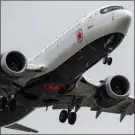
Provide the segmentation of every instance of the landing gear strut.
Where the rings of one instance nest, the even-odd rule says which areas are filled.
[[[65,123],[68,118],[68,122],[70,125],[74,125],[76,121],[77,117],[77,112],[80,108],[80,106],[79,105],[75,105],[76,99],[76,98],[74,95],[71,100],[71,102],[72,103],[68,104],[68,110],[66,111],[67,110],[62,110],[59,116],[59,120],[61,123]],[[75,106],[75,111],[74,112],[70,112],[72,111],[72,108],[73,110]],[[81,104],[82,100],[82,98],[80,101]]]
[[[8,105],[9,111],[14,112],[16,108],[16,99],[13,98],[12,100],[11,98]]]
[[[0,96],[0,110],[4,110],[2,109],[6,108],[7,104],[7,98],[2,96],[1,98]]]
[[[65,123],[68,118],[68,123],[71,125],[75,124],[77,116],[76,112],[69,112],[65,110],[62,110],[59,117],[59,120],[61,123]]]
[[[12,98],[13,99],[9,99],[6,97],[1,96],[0,99],[0,110],[4,110],[7,106],[9,110],[10,111],[12,112],[15,111],[16,107],[16,99]]]
[[[112,57],[106,57],[104,58],[103,59],[103,64],[106,64],[111,65],[112,63]]]

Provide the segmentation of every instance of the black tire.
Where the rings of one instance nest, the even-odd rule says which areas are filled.
[[[108,58],[106,57],[104,58],[103,59],[103,64],[106,64],[108,60]]]
[[[77,116],[75,112],[71,112],[70,114],[69,112],[68,118],[68,122],[70,125],[74,125],[76,121]]]
[[[7,103],[7,98],[5,97],[0,97],[0,110],[2,110],[6,107]]]
[[[9,104],[9,111],[14,112],[16,108],[16,99],[11,99],[11,100]]]
[[[68,112],[66,110],[62,110],[59,116],[59,120],[62,124],[63,123],[67,120],[68,116]]]
[[[110,56],[107,61],[107,64],[110,65],[112,64],[112,58]]]

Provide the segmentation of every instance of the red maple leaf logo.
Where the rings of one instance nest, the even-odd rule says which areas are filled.
[[[76,36],[78,41],[81,42],[83,39],[83,33],[81,29],[80,28],[77,32]]]
[[[51,92],[57,92],[61,90],[62,90],[62,86],[60,84],[56,84],[51,83],[47,84],[44,84],[44,89]]]

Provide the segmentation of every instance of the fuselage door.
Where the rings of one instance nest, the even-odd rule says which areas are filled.
[[[91,15],[88,19],[88,29],[92,27],[93,25],[93,19]]]

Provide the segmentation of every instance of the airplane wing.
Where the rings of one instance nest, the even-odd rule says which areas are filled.
[[[110,108],[99,108],[95,106],[93,106],[91,107],[91,111],[96,111],[97,113],[96,114],[96,118],[98,118],[98,117],[101,113],[102,112],[111,113],[120,114],[120,122],[123,120],[126,115],[131,115],[135,113],[135,110],[134,105],[135,99],[134,99],[131,97],[128,98],[119,104]]]
[[[11,125],[4,127],[7,128],[17,130],[23,131],[27,132],[38,133],[38,131],[28,127],[22,125],[17,123],[15,123]]]
[[[131,115],[135,113],[134,105],[135,99],[131,97],[126,98],[124,101],[112,107],[106,108],[102,108],[98,106],[95,102],[94,98],[93,98],[96,92],[97,86],[99,86],[99,84],[94,82],[87,78],[82,77],[78,82],[76,87],[69,94],[78,96],[80,95],[83,100],[83,102],[80,102],[79,100],[73,105],[80,105],[82,107],[89,107],[91,111],[96,111],[96,119],[101,113],[102,112],[111,113],[120,114],[120,123],[123,120],[126,115]],[[68,109],[68,104],[70,104],[69,99],[65,97],[66,98],[61,99],[60,102],[54,105],[53,104],[53,109]]]

